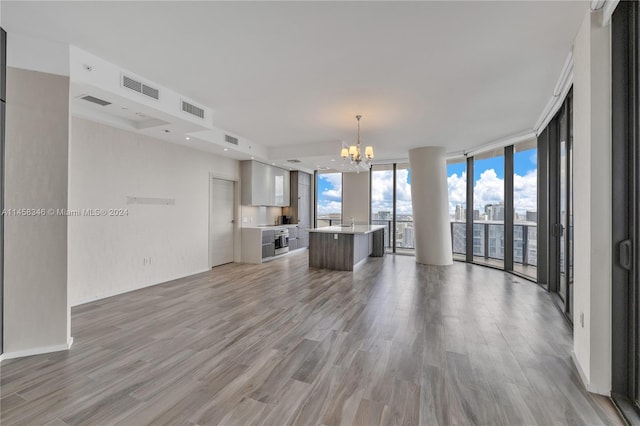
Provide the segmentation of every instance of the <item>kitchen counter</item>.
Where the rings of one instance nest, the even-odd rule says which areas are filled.
[[[352,271],[357,264],[369,257],[383,257],[385,252],[384,239],[385,225],[357,225],[353,226],[334,226],[309,229],[309,267],[348,271]]]
[[[343,226],[339,225],[340,226],[332,226],[319,228],[315,228],[309,229],[309,232],[335,233],[340,234],[369,234],[387,227],[384,225],[354,225],[356,226],[347,225]]]
[[[244,226],[241,228],[245,229],[270,229],[287,228],[296,227],[299,225],[297,224],[284,224],[280,225],[264,225]]]

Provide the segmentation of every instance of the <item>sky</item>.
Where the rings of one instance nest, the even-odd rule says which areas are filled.
[[[504,156],[478,160],[474,164],[474,208],[483,211],[486,204],[503,202],[504,174]],[[537,201],[537,179],[536,148],[514,153],[514,205],[517,212],[523,214],[527,211],[536,211]],[[318,215],[341,212],[342,178],[340,173],[318,174]],[[392,170],[374,171],[372,177],[372,213],[392,210],[393,178]],[[466,162],[447,165],[450,215],[454,213],[457,204],[466,205]],[[411,196],[411,175],[408,169],[397,168],[397,215],[412,215]]]
[[[504,201],[504,156],[474,161],[474,209],[483,211],[485,205]],[[514,205],[516,212],[523,214],[527,211],[537,211],[537,148],[514,153]],[[466,162],[450,165],[447,168],[449,193],[449,208],[450,214],[454,214],[456,205],[466,205]]]

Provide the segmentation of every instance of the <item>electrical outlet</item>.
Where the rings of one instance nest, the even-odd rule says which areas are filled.
[[[143,259],[143,266],[146,266],[147,262],[147,258],[145,256]]]
[[[338,238],[338,234],[334,234],[334,240],[337,240]]]
[[[584,328],[584,314],[582,311],[580,314],[580,319],[581,327]]]

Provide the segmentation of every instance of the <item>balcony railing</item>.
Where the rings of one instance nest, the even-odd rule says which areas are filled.
[[[413,226],[413,221],[405,220],[396,220],[396,248],[410,250],[415,250]],[[393,220],[371,220],[372,224],[377,225],[385,225],[385,246],[388,250],[392,250],[392,232]]]
[[[485,259],[504,260],[504,224],[500,222],[494,223],[473,223],[473,255],[476,257],[484,257]],[[527,266],[537,266],[537,226],[528,224],[514,224],[514,262]],[[451,222],[452,245],[454,254],[460,254],[464,255],[466,252],[466,222]]]
[[[483,257],[488,260],[504,260],[504,224],[501,222],[473,223],[473,256],[478,257]],[[514,224],[514,262],[523,266],[537,266],[537,226],[528,224]],[[413,221],[403,220],[396,220],[396,249],[415,249],[414,240]],[[466,251],[466,222],[457,222],[451,222],[452,249],[454,254],[465,255]],[[392,250],[392,232],[393,220],[372,220],[372,224],[385,225],[385,232],[384,239],[386,249]],[[342,223],[341,219],[317,219],[317,227],[338,225]]]
[[[341,219],[322,218],[318,218],[316,222],[317,222],[317,227],[321,227],[334,226],[341,225],[342,222]]]

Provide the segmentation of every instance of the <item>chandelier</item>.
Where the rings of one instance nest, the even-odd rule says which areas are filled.
[[[357,145],[352,145],[348,147],[350,148],[343,147],[341,151],[341,157],[345,160],[350,159],[352,163],[355,162],[358,167],[363,160],[370,167],[374,157],[373,148],[372,146],[365,146],[364,159],[361,152],[360,133],[360,123],[361,115],[357,115],[356,118],[358,122]]]

